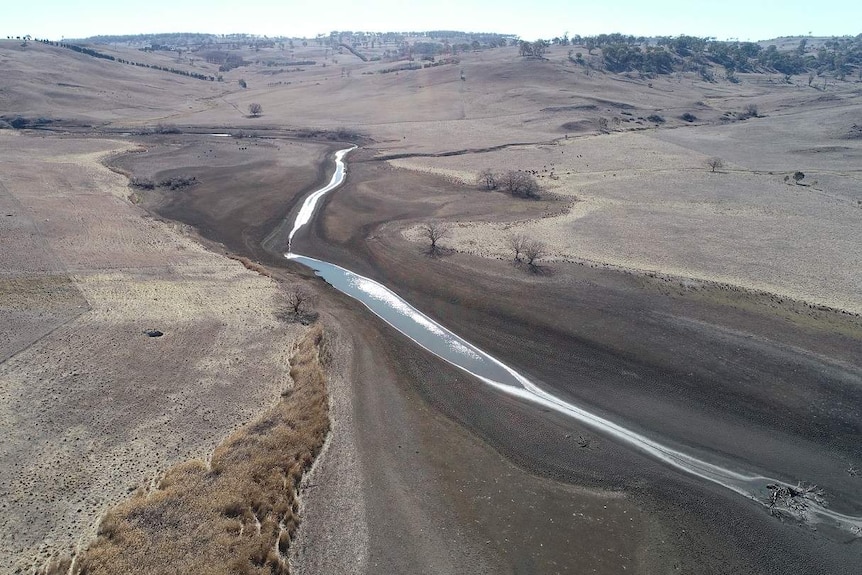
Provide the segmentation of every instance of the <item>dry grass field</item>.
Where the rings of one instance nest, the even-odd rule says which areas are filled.
[[[546,191],[572,202],[564,214],[535,220],[496,224],[459,222],[447,246],[484,257],[512,257],[506,239],[519,232],[548,243],[547,261],[577,261],[735,285],[862,314],[862,247],[856,233],[862,223],[859,162],[862,157],[862,144],[834,137],[848,109],[808,110],[803,106],[801,111],[729,125],[573,138],[552,144],[524,146],[486,153],[440,158],[411,158],[392,161],[400,167],[443,174],[471,184],[481,169],[503,166],[536,171]],[[726,164],[713,174],[705,162],[710,156],[722,156]],[[831,129],[806,134],[792,126],[827,126]],[[799,169],[807,175],[800,185],[784,179]]]
[[[99,164],[100,157],[131,147],[118,141],[17,136],[1,133],[3,200],[13,208],[3,217],[4,292],[15,296],[2,299],[4,360],[0,365],[3,443],[0,476],[4,505],[1,554],[3,565],[25,568],[54,554],[76,550],[93,536],[99,516],[129,493],[159,476],[169,464],[193,458],[206,459],[222,437],[273,404],[289,381],[289,349],[302,330],[276,319],[280,295],[276,283],[232,261],[205,250],[174,226],[151,219],[129,202],[126,179]],[[143,333],[149,329],[161,330],[165,336],[152,339]],[[18,242],[21,233],[32,240]]]
[[[374,255],[406,285],[432,270],[441,278],[471,269],[508,285],[509,236],[520,232],[547,244],[544,262],[565,292],[571,262],[642,276],[663,276],[687,288],[716,283],[855,314],[862,313],[862,139],[852,137],[862,109],[862,83],[850,80],[813,88],[778,74],[739,74],[741,82],[705,82],[692,72],[649,78],[605,73],[573,63],[563,47],[551,47],[544,61],[519,58],[516,47],[460,53],[458,63],[386,73],[393,64],[320,48],[240,50],[249,64],[223,73],[199,56],[112,46],[93,47],[117,58],[224,78],[214,82],[93,57],[54,46],[0,40],[0,116],[51,120],[40,130],[0,129],[0,446],[0,573],[62,572],[71,556],[89,572],[285,572],[298,506],[294,487],[324,442],[327,404],[317,361],[321,327],[307,328],[278,319],[286,288],[299,279],[259,245],[302,193],[315,185],[337,132],[362,134],[349,187],[327,238],[347,256]],[[683,525],[685,503],[661,516],[650,505],[622,495],[623,473],[609,473],[617,490],[581,491],[564,483],[599,481],[601,462],[628,457],[616,450],[573,450],[584,462],[582,476],[553,468],[541,480],[499,456],[507,451],[489,438],[510,435],[493,416],[524,421],[522,450],[547,442],[550,462],[568,429],[554,419],[535,427],[522,407],[499,404],[392,343],[334,299],[323,299],[331,325],[369,330],[335,357],[341,389],[331,456],[348,462],[322,464],[310,516],[364,522],[332,531],[318,524],[300,536],[306,573],[346,564],[343,557],[315,557],[314,533],[357,558],[353,567],[434,565],[447,544],[457,561],[474,561],[488,572],[537,570],[576,553],[603,574],[631,567],[651,574],[721,561],[696,546],[714,536],[701,522]],[[485,169],[534,171],[545,199],[521,201],[478,189],[476,175]],[[481,413],[474,423],[455,406],[439,424],[428,405],[447,405],[435,389],[405,392],[403,381],[444,379]],[[452,234],[440,243],[459,254],[424,266],[416,226],[432,214],[450,222]],[[127,175],[156,183],[168,177],[195,177],[195,184],[181,190],[130,188]],[[545,549],[524,549],[545,539],[545,521],[581,512]],[[389,420],[423,424],[416,436],[386,428]],[[402,536],[421,545],[388,551],[379,542]],[[838,368],[858,375],[841,338]],[[509,506],[480,506],[483,488]],[[627,281],[589,275],[590,285],[625,285]],[[444,496],[459,509],[428,511]],[[516,450],[511,458],[530,471],[529,456]],[[464,299],[473,314],[486,309],[480,300]],[[724,161],[714,174],[705,163],[712,156]],[[511,485],[491,489],[493,472]],[[409,458],[394,457],[403,446],[415,446]],[[262,105],[261,117],[249,117],[250,103]],[[181,133],[140,136],[160,127]],[[393,363],[374,375],[379,357]],[[827,355],[831,333],[816,350]],[[739,118],[753,104],[759,116]],[[521,273],[532,286],[546,280]],[[721,556],[736,557],[736,542]]]
[[[291,385],[282,391],[283,399],[273,408],[226,439],[207,461],[195,460],[171,468],[151,491],[143,489],[130,500],[101,519],[98,538],[78,563],[77,568],[86,573],[149,573],[268,574],[288,572],[287,555],[291,539],[299,524],[297,492],[300,481],[322,446],[329,427],[327,394],[319,351],[325,346],[322,328],[318,325],[301,339],[291,360]]]

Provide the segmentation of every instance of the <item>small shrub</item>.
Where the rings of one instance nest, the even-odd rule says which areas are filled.
[[[756,104],[750,104],[745,107],[743,111],[738,117],[743,120],[754,117],[755,118],[759,117],[758,108]]]
[[[690,123],[695,121],[698,119],[697,118],[694,114],[687,112],[681,116],[681,119],[685,121]]]
[[[192,176],[183,175],[164,179],[158,183],[159,187],[175,190],[182,189],[193,185],[197,182],[196,177]]]
[[[335,130],[334,135],[337,139],[344,141],[356,141],[361,139],[362,135],[358,132],[350,128],[340,127]]]
[[[153,190],[155,187],[155,183],[151,180],[147,178],[132,177],[130,180],[130,185],[135,188],[146,190]]]
[[[658,124],[663,124],[666,120],[661,116],[657,114],[649,115],[646,119],[651,122]]]
[[[609,133],[609,120],[604,117],[598,117],[597,120],[597,126],[600,132],[605,133]]]
[[[160,134],[179,134],[183,132],[179,129],[176,125],[170,124],[158,124],[155,129],[153,133]]]

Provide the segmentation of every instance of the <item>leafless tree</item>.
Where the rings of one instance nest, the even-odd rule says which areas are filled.
[[[284,298],[284,309],[276,315],[281,319],[288,322],[299,322],[305,324],[312,323],[317,317],[317,313],[313,312],[314,297],[313,293],[302,286],[295,286],[288,291]]]
[[[251,103],[248,105],[248,109],[251,116],[256,117],[260,116],[262,113],[262,106],[258,103]]]
[[[514,252],[514,261],[520,261],[521,255],[525,250],[525,248],[529,241],[527,237],[523,234],[519,233],[514,235],[509,238],[509,246]]]
[[[535,261],[547,255],[545,243],[537,240],[529,240],[524,248],[524,255],[530,268],[534,270],[538,267]]]
[[[722,159],[717,157],[711,157],[706,162],[707,166],[710,167],[712,172],[716,172],[716,169],[723,168],[724,164]]]
[[[609,132],[609,123],[607,117],[598,117],[597,120],[597,125],[600,132],[605,133]]]
[[[420,232],[430,243],[429,250],[432,255],[437,254],[439,250],[438,241],[450,234],[450,230],[448,226],[441,222],[431,221],[424,224],[420,227]]]
[[[480,186],[487,190],[493,190],[497,188],[497,176],[490,168],[486,168],[479,173],[477,180]]]
[[[509,170],[501,177],[500,182],[505,190],[515,197],[530,198],[539,198],[539,187],[534,177],[530,173],[512,170]]]

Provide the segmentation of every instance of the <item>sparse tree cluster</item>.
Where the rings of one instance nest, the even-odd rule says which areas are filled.
[[[148,178],[133,176],[128,183],[131,187],[142,190],[153,190],[159,188],[175,191],[185,189],[198,183],[196,176],[182,175],[161,179],[160,181],[156,182]]]
[[[540,189],[535,177],[528,173],[521,171],[509,170],[502,175],[499,180],[504,190],[513,196],[523,198],[538,199]]]
[[[544,242],[532,239],[521,233],[519,233],[509,237],[508,243],[510,248],[514,253],[514,261],[520,263],[525,261],[531,271],[538,271],[539,267],[536,261],[547,255],[547,249]]]
[[[547,41],[539,39],[534,42],[520,41],[519,46],[519,54],[523,57],[543,58],[549,45]]]
[[[510,170],[500,174],[494,172],[490,169],[486,168],[479,173],[477,177],[477,183],[481,189],[492,190],[501,189],[515,197],[534,199],[538,199],[540,190],[538,183],[533,175],[527,172],[522,171]]]

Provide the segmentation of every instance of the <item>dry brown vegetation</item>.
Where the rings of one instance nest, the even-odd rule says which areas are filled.
[[[369,157],[387,158],[373,186],[386,193],[356,201],[337,233],[346,241],[358,213],[375,225],[389,212],[388,234],[398,216],[382,208],[422,191],[422,211],[411,214],[411,223],[435,217],[451,225],[443,261],[418,260],[422,266],[460,267],[458,251],[487,260],[469,259],[470,278],[513,256],[528,270],[527,239],[545,244],[532,259],[556,273],[515,279],[535,284],[567,281],[575,262],[591,267],[612,266],[663,279],[693,297],[753,305],[723,291],[735,285],[771,293],[777,307],[790,296],[859,312],[860,245],[858,241],[860,128],[851,118],[860,110],[858,83],[829,84],[830,93],[762,74],[740,74],[735,81],[703,81],[695,71],[653,78],[609,74],[565,57],[568,47],[550,46],[542,60],[519,58],[516,47],[459,54],[461,63],[381,74],[394,63],[336,55],[320,44],[300,47],[291,59],[311,62],[270,67],[266,59],[285,59],[274,50],[246,51],[250,65],[225,72],[225,82],[210,82],[94,58],[57,47],[0,42],[4,71],[4,111],[29,117],[23,127],[97,126],[104,139],[78,139],[30,130],[0,131],[0,236],[15,250],[0,250],[0,318],[12,318],[0,332],[0,387],[5,394],[0,485],[4,494],[0,560],[24,571],[93,541],[97,516],[155,475],[171,469],[156,490],[138,494],[104,520],[101,538],[74,569],[95,572],[271,572],[285,569],[278,543],[296,521],[288,453],[266,453],[272,474],[262,473],[250,458],[286,429],[249,426],[216,451],[212,468],[198,462],[229,432],[271,407],[282,388],[290,341],[305,328],[277,320],[276,285],[200,248],[173,226],[141,215],[126,199],[150,208],[152,197],[175,185],[170,200],[204,199],[207,189],[305,191],[313,183],[323,156],[311,139],[356,140],[363,133],[364,150],[351,157],[355,192],[371,189]],[[531,174],[547,202],[512,201],[515,190],[488,170],[482,208],[452,182],[471,183],[484,166]],[[454,558],[454,546],[430,533],[440,523],[407,517],[422,533],[412,534],[393,516],[390,526],[406,554],[420,540]],[[543,537],[560,536],[556,550],[577,549],[579,562],[619,573],[621,565],[585,556],[606,545],[542,526]],[[136,169],[111,168],[146,185],[132,190],[93,167],[97,156],[121,149],[137,152]],[[247,230],[268,222],[275,212],[258,201],[241,217],[212,218],[209,228]],[[174,55],[120,46],[99,48],[118,57],[172,67]],[[248,194],[220,192],[212,212],[229,214]],[[375,482],[367,501],[381,503],[404,489]],[[701,560],[729,539],[709,528],[711,545],[691,555]],[[728,165],[716,179],[703,164],[712,155]],[[362,463],[394,476],[392,460],[368,459]],[[256,425],[265,427],[289,409],[283,401]],[[43,573],[69,573],[69,559],[56,559]],[[604,328],[584,337],[629,342]],[[474,492],[459,485],[450,495],[475,503]],[[265,130],[301,138],[291,142],[259,137]],[[511,558],[518,553],[507,531],[499,544]],[[532,534],[520,552],[531,562],[537,549]],[[599,504],[592,514],[610,529],[609,512]],[[242,265],[266,276],[256,253]],[[141,328],[164,328],[165,338],[144,338]],[[218,64],[197,61],[190,69],[215,73]],[[495,506],[490,512],[527,510],[521,503]],[[615,531],[608,543],[641,545]],[[265,117],[249,120],[251,104],[267,108]],[[279,499],[268,498],[280,476],[285,485]],[[404,236],[423,244],[427,240],[413,227]],[[535,516],[564,508],[544,502]],[[418,506],[411,495],[402,501],[412,514]],[[806,410],[829,402],[805,398]],[[722,289],[694,292],[714,280]],[[194,136],[227,131],[235,138]],[[519,248],[507,243],[514,234],[523,237]],[[187,171],[200,185],[177,179]],[[440,439],[449,464],[452,446]],[[547,325],[575,325],[555,318]],[[797,460],[815,461],[803,450]],[[509,264],[500,275],[515,277]]]
[[[148,573],[265,574],[288,573],[287,554],[291,539],[299,523],[297,489],[303,473],[308,470],[322,446],[329,428],[327,395],[320,355],[324,329],[318,324],[300,341],[291,360],[293,385],[288,388],[279,404],[256,421],[237,431],[216,449],[209,464],[198,460],[188,461],[169,470],[152,492],[139,491],[135,497],[108,513],[100,522],[98,538],[76,563],[73,572],[81,574]]]
[[[259,263],[253,261],[247,257],[243,256],[228,255],[229,258],[239,262],[247,269],[254,271],[263,276],[268,277],[272,277],[272,273],[264,266]]]

